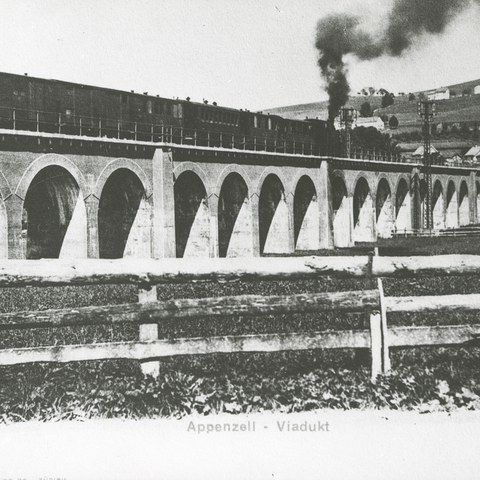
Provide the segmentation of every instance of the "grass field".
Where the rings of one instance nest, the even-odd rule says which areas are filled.
[[[243,354],[166,358],[159,379],[143,378],[137,361],[112,361],[0,367],[0,421],[10,421],[109,417],[138,418],[166,415],[178,417],[194,412],[205,414],[216,412],[234,413],[269,410],[280,411],[300,411],[319,408],[384,408],[403,409],[420,408],[426,410],[465,408],[480,408],[480,348],[441,348],[401,349],[392,351],[393,371],[374,385],[369,380],[368,355],[348,350],[330,351],[286,352],[271,354]],[[255,333],[367,328],[368,318],[360,314],[302,315],[251,318],[237,317],[232,319],[204,318],[196,321],[164,322],[160,325],[160,338]],[[132,286],[104,286],[100,287],[61,287],[6,289],[0,291],[0,310],[5,311],[30,310],[134,302],[138,299]],[[275,294],[363,289],[369,287],[365,280],[336,280],[326,279],[301,281],[206,283],[160,286],[158,295],[159,299],[202,297],[248,293]],[[3,331],[0,340],[0,348],[43,345],[132,340],[138,338],[137,326],[125,325],[120,328],[105,326]],[[420,238],[384,241],[379,244],[380,254],[398,254],[479,253],[480,238]],[[427,278],[411,280],[384,280],[385,295],[472,293],[480,291],[480,277]],[[445,315],[390,314],[388,319],[389,325],[423,325],[480,323],[477,313]],[[345,253],[364,253],[372,248],[365,245]]]

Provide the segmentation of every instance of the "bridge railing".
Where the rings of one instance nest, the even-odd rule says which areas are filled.
[[[299,141],[297,137],[287,134],[282,134],[281,140],[275,135],[261,135],[247,136],[225,130],[217,125],[210,130],[200,129],[188,129],[180,125],[180,119],[178,125],[137,121],[135,122],[124,120],[101,117],[93,117],[73,114],[5,107],[0,106],[0,128],[8,129],[16,131],[28,131],[81,136],[139,141],[144,142],[181,144],[208,147],[307,155],[320,155],[319,146],[310,141]]]
[[[189,129],[177,124],[152,123],[139,121],[135,122],[113,118],[85,116],[72,113],[62,113],[47,111],[6,107],[0,106],[0,128],[16,131],[27,131],[90,137],[128,140],[151,143],[166,143],[188,145],[203,147],[231,149],[301,155],[318,156],[325,154],[318,144],[309,140],[302,141],[290,134],[272,132],[272,135],[243,135],[225,130],[216,124],[211,130],[201,129]],[[405,160],[398,152],[377,149],[359,148],[354,147],[351,153],[351,158],[373,161],[394,162],[404,162]]]
[[[398,229],[396,228],[392,230],[392,235],[397,238],[408,237],[465,237],[480,236],[480,226],[476,225],[466,225],[464,226],[455,228],[435,229]]]
[[[123,358],[142,361],[145,373],[159,374],[159,358],[167,356],[241,352],[270,352],[286,350],[327,349],[370,349],[372,380],[390,368],[389,348],[434,345],[467,345],[480,339],[480,325],[404,326],[387,327],[387,314],[391,312],[411,312],[480,310],[480,294],[388,297],[384,296],[381,277],[411,278],[421,276],[480,274],[480,256],[457,255],[423,257],[383,257],[365,256],[343,257],[309,257],[237,259],[201,259],[125,260],[85,260],[66,263],[58,260],[4,261],[0,267],[0,288],[35,286],[134,284],[138,287],[138,303],[129,304],[4,313],[0,313],[0,326],[2,330],[105,324],[114,325],[125,321],[139,325],[139,340],[135,341],[0,349],[0,366],[37,362],[64,362]],[[369,330],[333,330],[210,337],[158,339],[158,323],[168,319],[190,319],[209,316],[217,317],[274,315],[301,312],[362,312],[369,315]],[[156,285],[166,283],[211,282],[314,279],[325,276],[339,278],[368,278],[371,288],[356,291],[267,296],[261,295],[248,295],[195,299],[157,300]]]

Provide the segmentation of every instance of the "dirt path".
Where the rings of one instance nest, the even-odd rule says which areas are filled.
[[[30,422],[0,427],[0,479],[132,480],[185,479],[337,479],[437,479],[480,479],[480,412],[458,412],[451,415],[442,413],[422,415],[414,412],[357,412],[318,411],[292,415],[264,414],[230,416],[192,417],[179,421],[169,420],[63,422],[44,424]],[[310,427],[314,432],[294,431]]]

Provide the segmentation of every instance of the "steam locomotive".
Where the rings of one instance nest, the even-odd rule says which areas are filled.
[[[279,116],[221,107],[216,104],[192,102],[189,98],[185,100],[164,98],[159,96],[117,90],[67,82],[6,73],[0,73],[0,128],[126,139],[141,141],[183,143],[201,146],[232,147],[242,149],[320,155],[334,154],[336,134],[333,126],[324,121],[309,119],[303,121],[286,119]]]

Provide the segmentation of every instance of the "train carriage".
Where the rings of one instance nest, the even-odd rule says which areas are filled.
[[[218,106],[216,103],[199,103],[188,100],[170,99],[144,94],[59,81],[6,73],[0,73],[0,128],[49,132],[76,135],[102,137],[158,142],[184,143],[193,145],[303,154],[329,154],[335,142],[335,131],[320,120],[289,120],[278,116]]]

